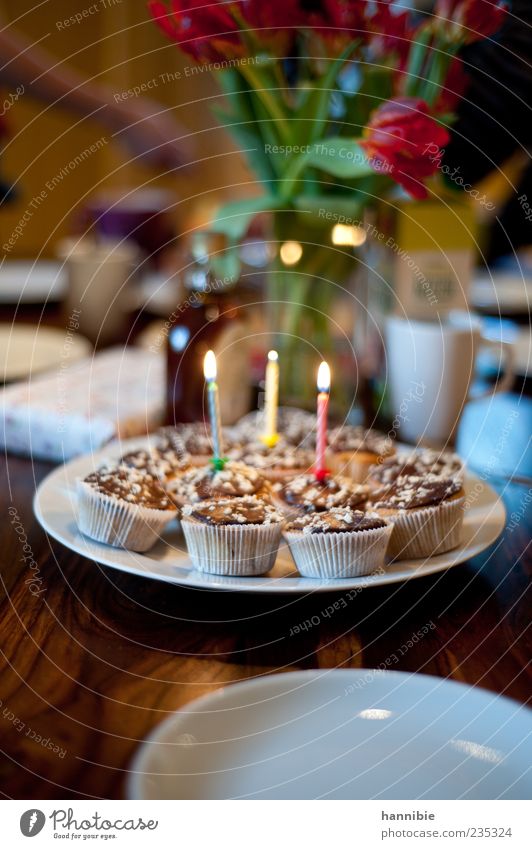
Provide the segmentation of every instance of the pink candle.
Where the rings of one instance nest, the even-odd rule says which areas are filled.
[[[327,473],[325,462],[325,458],[327,441],[327,421],[330,386],[330,370],[327,362],[322,362],[318,371],[317,386],[318,390],[317,403],[317,423],[316,456],[315,475],[318,480],[323,479]]]

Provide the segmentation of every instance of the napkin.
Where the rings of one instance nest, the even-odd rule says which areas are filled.
[[[161,423],[163,417],[165,369],[163,356],[149,351],[131,348],[114,348],[71,364],[66,360],[52,373],[6,387],[0,393],[0,409],[1,413],[0,444],[7,451],[53,461],[66,461],[75,456],[96,451],[113,438],[126,438],[144,433]]]

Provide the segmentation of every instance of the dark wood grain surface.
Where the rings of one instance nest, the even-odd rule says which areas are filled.
[[[0,788],[5,797],[26,798],[118,797],[124,794],[124,780],[132,755],[143,737],[170,712],[203,694],[237,680],[300,669],[344,667],[387,668],[417,671],[479,685],[524,702],[532,696],[529,573],[532,482],[494,482],[503,493],[509,515],[518,517],[491,548],[468,563],[435,576],[381,588],[367,588],[350,601],[346,594],[270,597],[187,589],[129,576],[81,558],[45,536],[32,515],[32,499],[35,488],[51,467],[11,456],[1,461],[0,530],[1,591],[0,616]],[[400,648],[424,628],[428,633],[404,653]],[[324,613],[337,600],[339,609],[331,615]]]

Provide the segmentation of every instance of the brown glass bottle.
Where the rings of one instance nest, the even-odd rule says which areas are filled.
[[[166,423],[202,421],[205,415],[203,361],[206,353],[210,348],[216,352],[227,347],[227,340],[240,336],[243,325],[234,281],[218,277],[212,271],[210,257],[213,251],[220,251],[219,239],[212,234],[198,233],[192,241],[190,258],[181,275],[182,281],[183,300],[170,316],[167,340],[167,374]]]

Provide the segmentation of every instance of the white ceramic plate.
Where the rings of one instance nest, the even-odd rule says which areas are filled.
[[[38,260],[34,262],[26,260],[10,260],[4,262],[0,267],[0,303],[20,304],[39,304],[61,300],[65,293],[67,285],[66,273],[62,263],[51,260]]]
[[[42,325],[38,326],[27,324],[14,324],[2,323],[0,327],[0,381],[17,380],[41,373],[59,366],[67,357],[70,363],[88,356],[92,350],[90,342],[78,334],[67,337],[65,330],[56,329]]]
[[[139,749],[131,766],[127,788],[129,799],[530,799],[532,792],[532,774],[529,755],[532,736],[532,711],[522,705],[484,690],[435,677],[392,671],[360,670],[317,670],[269,676],[227,687],[193,702],[158,726]]]
[[[53,537],[69,548],[99,563],[133,574],[177,584],[203,588],[269,593],[296,593],[318,591],[338,591],[363,586],[387,584],[427,575],[447,569],[480,553],[498,537],[504,526],[506,513],[503,503],[488,484],[473,475],[468,475],[465,483],[466,493],[470,495],[470,506],[465,515],[462,545],[448,553],[425,559],[400,561],[389,565],[385,573],[364,577],[329,580],[312,579],[299,577],[287,547],[281,547],[274,569],[263,577],[227,577],[203,574],[193,569],[176,523],[170,524],[155,547],[145,555],[123,550],[90,540],[79,533],[76,523],[76,478],[85,476],[105,460],[117,458],[127,451],[146,445],[147,439],[136,439],[113,444],[95,454],[78,458],[55,470],[40,485],[34,497],[34,512],[42,527]]]

